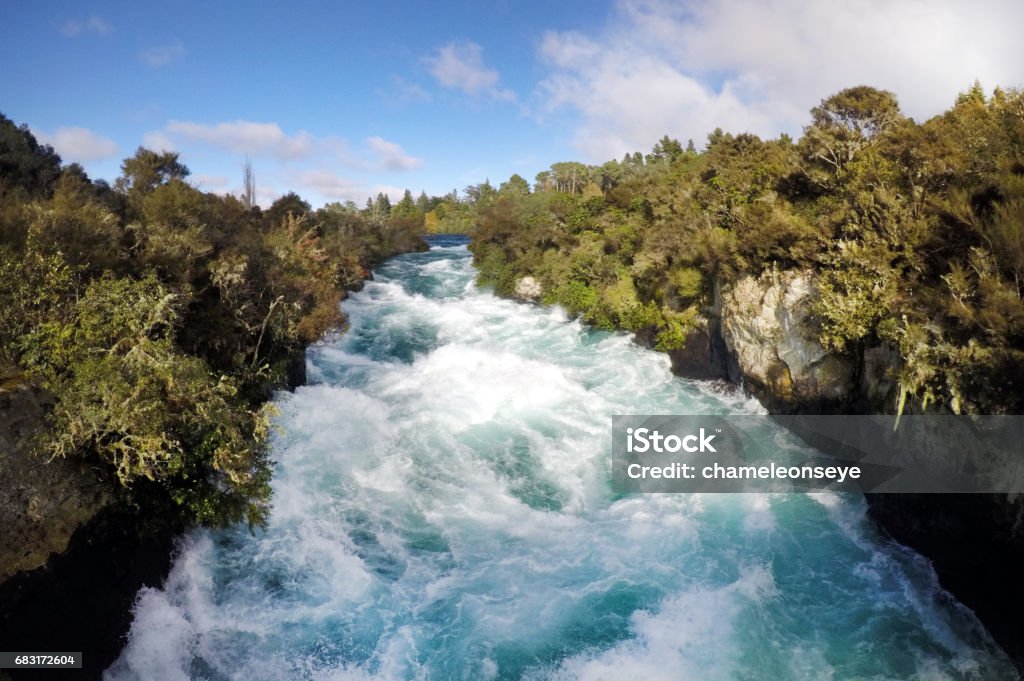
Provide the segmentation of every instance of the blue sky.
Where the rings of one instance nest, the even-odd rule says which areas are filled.
[[[530,179],[557,160],[603,161],[628,151],[647,150],[663,133],[701,143],[715,126],[769,136],[800,133],[812,105],[843,87],[864,83],[895,91],[907,113],[921,120],[942,110],[977,77],[985,87],[1024,85],[1024,49],[1017,32],[1024,23],[1024,2],[1001,0],[958,1],[852,0],[842,3],[799,0],[585,1],[552,2],[447,3],[383,2],[256,3],[252,2],[71,2],[5,3],[0,11],[0,112],[29,127],[67,160],[81,162],[94,177],[116,178],[121,160],[140,145],[179,151],[198,187],[222,193],[239,191],[245,155],[252,159],[262,204],[292,189],[316,205],[404,189],[438,194],[488,179],[497,184],[516,172]]]

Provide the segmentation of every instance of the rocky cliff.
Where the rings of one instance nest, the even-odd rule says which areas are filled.
[[[7,650],[85,651],[84,670],[74,672],[79,679],[99,678],[104,668],[116,658],[131,620],[131,607],[139,587],[159,584],[169,570],[173,529],[144,533],[131,509],[119,509],[115,501],[116,488],[80,459],[42,459],[33,452],[33,438],[45,425],[46,415],[54,400],[51,395],[25,381],[17,371],[5,368],[0,379],[0,639]],[[58,678],[52,670],[9,670],[7,678]]]
[[[864,346],[854,354],[842,355],[827,351],[818,340],[817,324],[811,312],[816,291],[812,272],[790,271],[743,277],[730,287],[716,286],[713,305],[706,311],[704,328],[692,334],[686,348],[671,352],[673,368],[679,375],[701,378],[726,378],[744,386],[773,413],[894,413],[900,355],[884,344]],[[930,558],[943,586],[974,611],[1023,672],[1024,661],[1024,579],[1024,498],[995,494],[868,494],[869,515],[888,536]],[[907,411],[919,411],[919,405],[907,404]]]
[[[826,351],[818,341],[814,320],[810,312],[812,300],[816,294],[812,275],[808,272],[766,272],[759,278],[745,277],[719,295],[720,299],[713,314],[719,317],[722,337],[728,353],[730,379],[740,382],[774,412],[815,411],[827,412],[845,408],[856,393],[857,366],[853,359]]]
[[[66,549],[74,532],[110,502],[111,487],[82,461],[59,459],[48,461],[33,455],[32,439],[44,425],[46,412],[52,404],[52,396],[26,382],[15,372],[7,370],[0,386],[0,519],[0,583],[19,571],[33,570],[44,565],[50,556]]]
[[[760,277],[744,276],[731,285],[715,284],[711,304],[706,308],[682,348],[668,351],[674,373],[689,378],[726,380],[741,385],[760,400],[772,414],[895,413],[900,355],[885,343],[869,343],[846,355],[828,351],[819,341],[818,324],[812,312],[817,294],[814,272],[806,270],[764,272]],[[1024,597],[1024,498],[995,494],[868,494],[869,516],[888,536],[930,558],[942,585],[973,611],[1024,673]],[[524,277],[516,281],[515,298],[534,302],[544,297],[542,287],[534,277]],[[654,329],[646,328],[636,333],[636,342],[649,347],[655,346]],[[908,400],[906,412],[920,412],[920,405]],[[941,405],[931,406],[928,413],[943,409]]]

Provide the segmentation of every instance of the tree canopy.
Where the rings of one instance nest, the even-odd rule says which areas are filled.
[[[295,194],[286,194],[264,212],[237,199],[202,192],[186,182],[190,172],[176,154],[140,149],[125,161],[114,187],[90,180],[78,165],[63,167],[51,148],[39,145],[29,132],[0,116],[0,310],[0,363],[17,365],[57,397],[51,426],[40,446],[50,456],[85,457],[113,483],[126,503],[142,505],[169,519],[218,524],[246,520],[257,525],[265,520],[270,496],[267,444],[271,415],[264,405],[273,388],[284,385],[297,355],[329,329],[343,323],[338,303],[347,289],[357,286],[374,263],[393,253],[420,247],[419,225],[373,223],[358,213],[313,208]]]
[[[819,295],[814,310],[823,346],[856,356],[867,347],[888,345],[901,357],[894,376],[902,400],[939,401],[956,411],[1020,413],[1024,390],[1024,202],[1024,96],[1020,91],[996,89],[989,98],[976,83],[946,113],[919,124],[903,116],[894,94],[862,85],[844,90],[814,106],[802,137],[769,140],[715,129],[702,153],[665,135],[647,155],[636,153],[596,166],[564,161],[537,175],[533,193],[506,192],[479,213],[472,247],[482,282],[510,295],[519,276],[531,275],[542,283],[546,301],[560,304],[597,326],[640,331],[663,349],[682,349],[691,333],[705,328],[714,302],[714,291],[744,275],[784,269],[813,270]]]

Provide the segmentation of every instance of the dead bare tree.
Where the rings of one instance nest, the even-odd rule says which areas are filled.
[[[255,205],[255,196],[256,192],[254,172],[251,161],[247,155],[246,157],[243,173],[243,193],[242,200],[247,209],[252,209]]]

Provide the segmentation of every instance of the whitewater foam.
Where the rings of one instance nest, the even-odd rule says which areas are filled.
[[[182,540],[179,556],[164,588],[140,592],[128,645],[105,677],[111,681],[135,679],[739,679],[1014,679],[1008,663],[969,613],[942,594],[926,561],[884,541],[865,522],[863,502],[848,495],[613,495],[609,487],[611,415],[635,413],[764,413],[760,405],[721,383],[683,381],[671,375],[666,356],[637,347],[626,335],[589,330],[559,309],[517,304],[473,287],[474,272],[464,246],[393,258],[344,304],[351,330],[311,348],[306,362],[311,384],[277,397],[283,433],[275,438],[274,509],[266,530],[194,531]],[[779,431],[765,446],[799,447]]]

